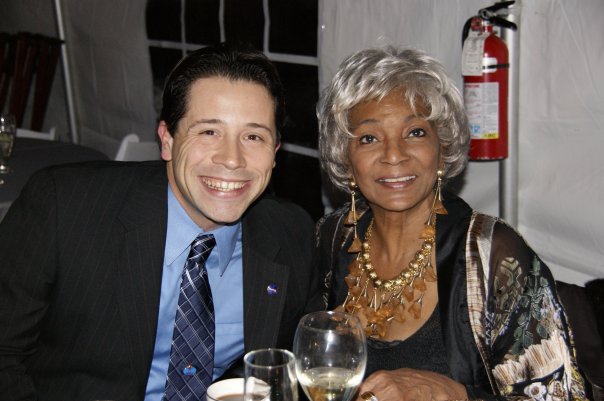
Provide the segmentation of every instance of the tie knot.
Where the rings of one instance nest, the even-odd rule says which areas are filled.
[[[199,234],[194,240],[191,245],[191,250],[189,258],[199,263],[203,263],[207,258],[216,244],[213,234]]]

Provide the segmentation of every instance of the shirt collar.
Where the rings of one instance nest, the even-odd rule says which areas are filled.
[[[188,215],[176,198],[168,184],[168,220],[165,253],[165,264],[169,266],[184,252],[188,250],[192,241],[201,233],[205,233]],[[241,239],[241,222],[240,220],[235,223],[218,227],[218,228],[206,232],[214,235],[216,242],[216,246],[213,253],[217,252],[220,275],[224,273],[234,252],[237,241]]]

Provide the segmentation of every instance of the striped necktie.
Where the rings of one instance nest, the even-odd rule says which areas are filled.
[[[215,326],[213,302],[205,262],[216,243],[213,234],[200,234],[193,242],[182,275],[182,279],[175,322],[165,393],[162,401],[183,400],[201,400],[205,398],[206,389],[212,383],[214,359],[214,342]]]

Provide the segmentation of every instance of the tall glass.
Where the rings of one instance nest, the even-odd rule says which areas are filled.
[[[296,371],[298,379],[307,396],[314,401],[348,401],[353,397],[362,381],[365,370],[367,357],[366,338],[360,321],[353,315],[341,312],[330,312],[324,311],[309,314],[303,317],[298,325],[294,341],[294,353],[296,357]]]
[[[16,121],[14,116],[10,114],[0,114],[0,174],[7,174],[10,170],[8,164],[9,159],[12,153],[14,142],[16,135]]]
[[[297,380],[295,372],[295,361],[294,354],[287,350],[268,348],[248,352],[244,357],[245,378],[244,391],[244,401],[298,401],[298,396]]]

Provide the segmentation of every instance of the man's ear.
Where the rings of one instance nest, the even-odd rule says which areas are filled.
[[[160,152],[161,156],[164,161],[172,161],[172,154],[173,138],[169,131],[165,121],[161,120],[159,124],[157,129],[157,133],[160,141],[161,147]]]
[[[277,151],[281,148],[281,142],[279,142],[275,147],[274,153],[275,157],[275,159],[273,163],[273,168],[277,167],[276,166],[276,155]]]

